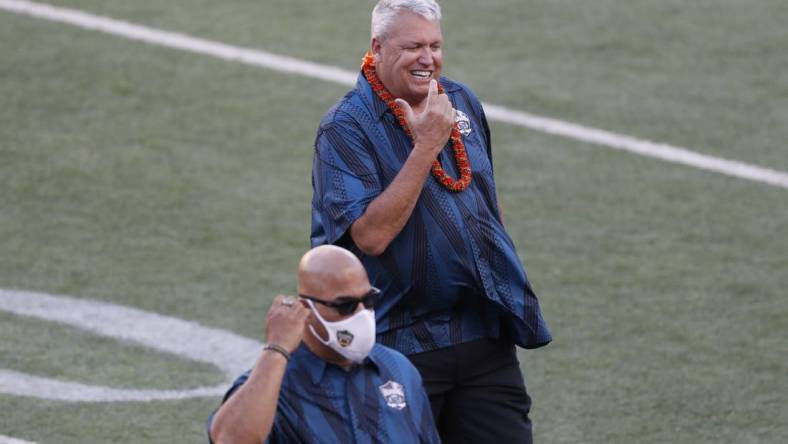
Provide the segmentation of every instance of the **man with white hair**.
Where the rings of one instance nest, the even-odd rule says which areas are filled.
[[[355,87],[322,118],[316,140],[313,166],[312,245],[335,244],[349,249],[360,257],[372,281],[385,295],[376,308],[378,341],[405,353],[421,372],[441,438],[446,442],[531,443],[530,403],[514,347],[537,348],[550,342],[551,336],[513,244],[502,223],[495,190],[489,128],[480,102],[466,86],[441,76],[442,62],[441,8],[432,0],[381,0],[373,9],[371,43]]]

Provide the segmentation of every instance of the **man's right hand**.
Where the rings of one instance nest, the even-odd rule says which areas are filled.
[[[396,99],[396,103],[403,110],[406,122],[414,139],[414,149],[428,150],[432,158],[436,158],[449,139],[454,121],[454,110],[447,94],[439,94],[437,81],[432,78],[424,107],[421,113],[415,114],[410,105],[404,99]]]
[[[297,348],[302,339],[306,320],[309,314],[309,310],[305,307],[294,297],[279,295],[275,299],[269,310],[267,317],[266,334],[267,342],[278,345],[292,352]]]
[[[213,417],[209,433],[215,443],[255,443],[266,442],[271,431],[276,413],[282,381],[287,368],[286,361],[277,351],[266,350],[259,357],[247,380],[226,400]],[[295,297],[278,295],[274,300],[267,314],[266,336],[269,344],[275,344],[291,352],[295,351],[301,341],[305,322],[310,312]]]

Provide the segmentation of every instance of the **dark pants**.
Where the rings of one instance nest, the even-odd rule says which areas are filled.
[[[430,400],[433,413],[442,441],[449,444],[459,443],[532,444],[532,427],[528,415],[532,401],[527,393],[513,344],[509,342],[490,339],[483,339],[433,351],[408,356],[420,373]]]

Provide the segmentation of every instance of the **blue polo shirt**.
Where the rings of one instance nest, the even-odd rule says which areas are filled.
[[[313,164],[312,245],[336,244],[352,251],[360,257],[374,285],[382,290],[383,297],[376,308],[378,341],[407,354],[433,350],[482,338],[505,338],[525,348],[534,348],[547,344],[551,337],[534,293],[513,244],[502,223],[498,208],[493,170],[489,129],[480,101],[466,86],[442,77],[440,82],[460,117],[460,126],[472,170],[472,183],[462,192],[450,192],[432,177],[428,177],[410,219],[384,252],[376,257],[364,255],[350,238],[349,227],[393,180],[408,157],[413,144],[386,104],[379,99],[361,73],[355,88],[329,110],[320,123],[316,140]],[[459,177],[451,146],[448,142],[439,156],[442,166],[452,178]]]
[[[273,426],[267,442],[272,444],[281,443],[441,443],[435,427],[430,406],[418,372],[406,357],[392,349],[376,344],[365,361],[346,370],[322,360],[302,344],[291,356],[282,383]],[[225,396],[225,401],[249,378],[249,370],[236,380]],[[210,431],[213,414],[206,425]]]

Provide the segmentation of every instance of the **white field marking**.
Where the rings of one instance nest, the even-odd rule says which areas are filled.
[[[31,442],[18,439],[2,435],[0,435],[0,444],[36,444],[33,442]]]
[[[110,337],[195,361],[214,365],[220,369],[226,378],[225,382],[216,386],[177,390],[123,389],[91,385],[31,375],[6,369],[0,369],[0,393],[56,400],[89,402],[169,400],[190,398],[219,396],[229,388],[229,383],[243,371],[252,367],[260,351],[262,343],[219,329],[206,327],[194,322],[99,301],[15,290],[0,289],[0,310],[22,316],[33,317],[74,327],[102,336]]]
[[[302,75],[340,84],[355,85],[357,74],[334,67],[317,64],[289,57],[248,48],[243,48],[172,32],[165,31],[83,12],[79,10],[64,8],[21,0],[0,0],[0,9],[32,16],[38,18],[73,25],[85,29],[98,31],[159,46],[168,47],[242,63],[289,73]]]
[[[757,166],[741,162],[703,154],[679,147],[618,134],[555,119],[538,116],[496,105],[484,104],[485,112],[490,119],[521,126],[551,134],[566,137],[580,141],[687,166],[784,188],[788,188],[788,173],[781,171]]]
[[[21,0],[0,0],[0,9],[110,34],[159,46],[168,47],[256,66],[287,73],[301,75],[350,86],[355,85],[358,73],[332,66],[314,63],[250,48],[229,45],[86,13],[82,11]],[[780,171],[699,153],[683,148],[622,135],[555,119],[538,116],[497,105],[483,103],[486,113],[490,119],[584,142],[687,166],[784,188],[788,188],[788,173]]]

